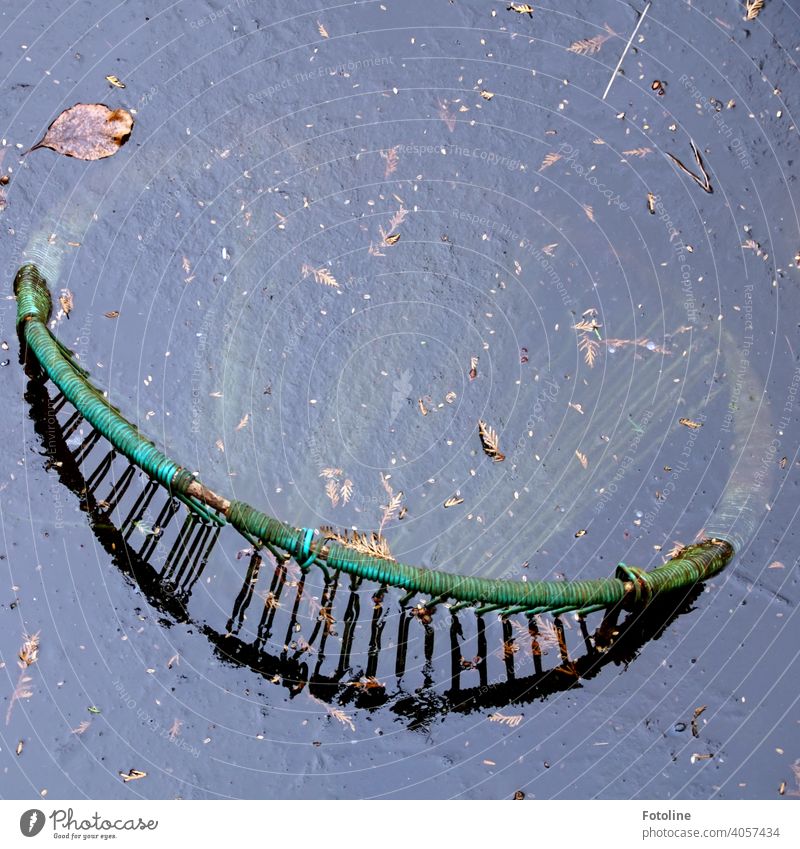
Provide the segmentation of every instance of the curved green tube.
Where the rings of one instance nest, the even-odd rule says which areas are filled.
[[[713,538],[685,548],[681,554],[649,572],[620,563],[614,578],[573,581],[515,581],[472,577],[410,565],[357,552],[344,545],[331,543],[312,529],[298,529],[239,501],[224,501],[223,515],[211,510],[189,490],[200,485],[192,473],[167,456],[133,426],[89,380],[88,373],[75,360],[71,352],[53,336],[47,326],[52,307],[48,286],[37,266],[29,262],[18,270],[13,287],[17,298],[17,326],[29,352],[79,413],[125,456],[203,519],[234,526],[246,539],[280,549],[296,559],[304,572],[316,565],[428,597],[427,608],[452,600],[461,605],[478,604],[480,613],[498,610],[501,614],[522,613],[529,615],[548,612],[558,615],[572,610],[584,613],[620,604],[626,607],[645,604],[662,593],[688,588],[722,571],[735,552],[729,541]]]

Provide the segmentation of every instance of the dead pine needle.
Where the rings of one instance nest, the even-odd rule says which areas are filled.
[[[686,166],[676,157],[670,153],[666,153],[674,163],[707,193],[712,194],[713,190],[710,182],[710,178],[705,168],[702,158],[698,149],[693,140],[689,139],[696,163],[702,173],[702,177],[699,176]]]

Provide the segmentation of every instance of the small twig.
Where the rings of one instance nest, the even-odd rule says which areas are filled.
[[[628,51],[652,3],[648,1],[629,39],[617,64],[606,88],[601,99],[605,100]]]

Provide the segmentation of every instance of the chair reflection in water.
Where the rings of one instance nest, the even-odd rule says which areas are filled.
[[[598,674],[607,664],[628,665],[648,641],[656,639],[675,618],[690,609],[702,585],[676,591],[624,616],[618,606],[597,614],[599,627],[591,634],[584,616],[529,616],[525,625],[517,617],[451,612],[429,616],[423,608],[400,605],[402,592],[338,572],[302,571],[292,558],[265,550],[243,549],[233,559],[223,550],[223,540],[237,541],[230,531],[191,512],[112,447],[59,395],[51,400],[44,376],[31,370],[26,395],[49,468],[75,496],[99,544],[120,572],[138,587],[166,624],[191,623],[224,661],[244,667],[287,690],[290,698],[307,688],[310,694],[330,705],[348,705],[368,710],[386,706],[415,728],[449,712],[465,713],[526,703],[575,687]],[[223,600],[210,593],[217,583],[229,583],[235,596],[229,613],[216,616]],[[246,566],[243,578],[231,583],[232,567]],[[211,563],[216,576],[200,580]]]

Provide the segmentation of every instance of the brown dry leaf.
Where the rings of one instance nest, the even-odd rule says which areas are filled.
[[[486,90],[481,90],[480,92],[480,96],[484,99],[488,101],[489,101],[494,97],[494,93]]]
[[[764,0],[746,0],[746,12],[745,21],[751,21],[755,20],[764,7]]]
[[[37,632],[31,636],[25,635],[22,647],[19,652],[19,664],[22,669],[26,668],[37,662],[40,642],[40,632]]]
[[[479,434],[484,452],[495,462],[501,462],[505,460],[505,456],[499,449],[499,438],[495,430],[489,424],[480,419],[478,423]]]
[[[355,726],[351,718],[341,709],[326,705],[326,709],[330,715],[341,723],[348,726],[351,731],[355,732]]]
[[[346,530],[340,531],[328,526],[322,526],[320,529],[321,533],[332,541],[350,549],[376,557],[394,562],[396,558],[392,556],[387,540],[378,533],[369,534]]]
[[[73,295],[69,289],[62,289],[59,299],[60,306],[65,316],[68,317],[74,306]]]
[[[683,552],[686,547],[682,542],[675,540],[672,547],[666,552],[665,556],[669,561],[669,559],[678,558]]]
[[[399,153],[398,155],[399,146],[397,146],[386,150],[380,151],[380,156],[384,159],[386,163],[384,175],[385,178],[391,175],[397,168],[399,164]]]
[[[333,275],[327,267],[322,267],[316,268],[307,264],[303,264],[301,268],[302,277],[306,278],[312,276],[315,282],[331,287],[338,288],[339,284]]]
[[[518,726],[522,722],[523,716],[521,715],[505,715],[499,712],[496,712],[488,717],[490,722],[496,722],[513,728]]]
[[[104,78],[113,86],[122,89],[126,88],[126,85],[119,78],[114,75],[108,75]]]
[[[391,246],[395,244],[400,240],[401,236],[399,233],[396,233],[385,236],[384,242],[387,246]]]
[[[702,423],[697,422],[688,418],[681,418],[678,423],[691,429],[698,429],[702,427]]]
[[[341,497],[344,504],[347,504],[350,500],[352,496],[353,490],[353,483],[350,479],[346,479],[342,484],[340,490]]]
[[[329,479],[325,487],[326,494],[331,502],[332,506],[336,507],[339,502],[339,493],[337,485],[335,481],[331,479]]]
[[[400,508],[404,495],[402,491],[395,493],[389,482],[389,478],[381,472],[381,482],[389,498],[388,503],[382,506],[382,516],[377,537],[381,537],[385,525],[394,518]]]
[[[603,44],[616,33],[611,28],[608,24],[605,24],[606,33],[601,33],[592,37],[573,42],[567,50],[580,55],[591,55],[599,51]]]
[[[458,496],[453,496],[444,501],[444,508],[449,508],[463,503],[464,499]]]
[[[627,150],[623,151],[623,155],[636,157],[643,158],[649,154],[652,153],[652,149],[648,147],[640,147],[635,149]]]
[[[245,413],[236,427],[236,432],[246,427],[249,421],[249,413]]]
[[[176,718],[170,728],[168,733],[169,735],[169,739],[173,741],[179,736],[183,723],[181,720]]]
[[[586,334],[582,334],[579,348],[584,354],[584,360],[591,369],[594,365],[599,347],[598,343]]]
[[[71,734],[82,735],[89,728],[91,724],[91,720],[84,720],[79,723],[79,725],[71,730]]]
[[[587,455],[583,453],[576,449],[574,453],[584,469],[588,469],[588,460]]]
[[[526,14],[532,18],[534,9],[530,4],[511,3],[507,8],[507,11],[511,11],[522,15]]]
[[[581,204],[582,207],[586,215],[590,221],[594,223],[595,219],[592,206],[585,204]]]
[[[49,148],[60,154],[88,161],[98,160],[115,154],[130,137],[134,122],[130,113],[123,109],[111,110],[103,104],[83,104],[79,103],[61,113],[50,125],[43,139],[33,146],[29,152],[44,147]]]
[[[343,475],[343,470],[338,468],[328,467],[324,467],[320,472],[320,476],[326,479],[330,479]]]
[[[545,157],[541,165],[538,170],[540,172],[550,167],[563,157],[561,154],[554,152],[549,152]]]
[[[479,360],[479,357],[471,357],[470,362],[470,367],[469,376],[470,380],[476,379],[478,375],[477,368]]]
[[[652,193],[648,191],[647,198],[647,207],[650,214],[655,214],[656,210],[655,208],[656,202],[656,196]]]
[[[128,773],[120,772],[119,774],[122,779],[125,783],[132,781],[141,779],[147,776],[147,773],[143,771],[135,769],[130,769]]]
[[[329,34],[324,25],[319,21],[317,21],[318,30],[321,37],[325,38],[329,38]]]
[[[118,310],[114,310],[104,313],[105,317],[109,318],[110,319],[116,319],[120,314]]]

